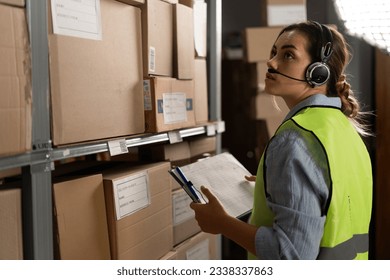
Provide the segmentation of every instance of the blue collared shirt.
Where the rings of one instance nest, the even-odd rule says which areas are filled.
[[[267,191],[270,195],[267,199],[267,203],[275,215],[275,219],[272,227],[260,227],[256,234],[256,252],[258,257],[262,259],[315,259],[318,255],[326,218],[325,211],[329,193],[330,181],[326,156],[319,142],[312,134],[294,130],[286,130],[273,137],[268,144],[266,161],[267,169]],[[337,97],[328,97],[321,94],[317,94],[307,98],[290,110],[285,119],[289,119],[304,107],[311,106],[328,106],[341,108],[341,100]]]

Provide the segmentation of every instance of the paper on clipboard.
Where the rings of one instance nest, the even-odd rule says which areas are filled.
[[[232,216],[239,217],[251,211],[253,204],[254,182],[247,181],[244,177],[246,175],[251,175],[249,171],[232,155],[229,153],[222,153],[215,156],[187,165],[181,167],[182,171],[186,174],[187,178],[192,181],[195,187],[199,190],[202,185],[210,189],[214,195],[218,198],[223,205],[226,211]]]

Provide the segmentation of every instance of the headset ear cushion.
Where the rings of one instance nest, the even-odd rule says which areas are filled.
[[[322,62],[315,62],[311,64],[307,67],[306,74],[306,81],[312,86],[320,86],[326,83],[328,80],[330,76],[330,71],[328,65]]]

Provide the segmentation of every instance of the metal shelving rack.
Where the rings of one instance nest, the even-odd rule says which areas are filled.
[[[22,167],[23,230],[24,259],[53,260],[52,186],[52,176],[51,172],[55,161],[73,157],[77,157],[109,151],[108,140],[99,141],[63,147],[52,147],[50,125],[50,101],[48,47],[48,27],[47,8],[48,2],[44,0],[26,0],[26,8],[29,28],[32,64],[32,93],[33,98],[32,121],[32,152],[5,157],[0,157],[0,171],[16,167]],[[202,126],[174,131],[181,138],[204,134],[211,135],[216,132],[217,140],[217,153],[221,150],[220,133],[224,130],[221,118],[220,84],[221,34],[221,0],[208,1],[209,67],[210,118],[216,121]],[[170,136],[169,132],[156,134],[134,135],[125,138],[127,148],[154,143],[170,141]]]

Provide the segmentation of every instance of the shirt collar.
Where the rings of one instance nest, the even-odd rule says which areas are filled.
[[[340,109],[341,107],[341,101],[339,97],[329,97],[323,94],[314,94],[305,99],[292,108],[287,115],[286,114],[285,120],[289,119],[294,116],[297,112],[306,107],[318,106],[325,107],[332,107]]]

